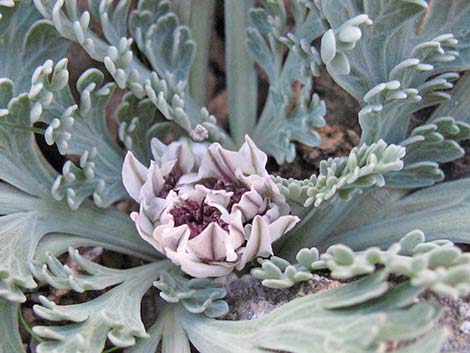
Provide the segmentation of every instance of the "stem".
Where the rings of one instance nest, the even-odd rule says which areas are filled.
[[[190,20],[191,12],[189,4],[191,1],[191,3],[194,1],[190,0],[177,0],[173,2],[174,8],[174,9],[181,24],[188,25]],[[196,0],[199,1],[201,0]]]
[[[193,40],[197,43],[197,50],[195,58],[191,68],[189,83],[189,87],[191,95],[200,106],[207,106],[207,87],[208,65],[208,60],[211,32],[215,1],[213,0],[193,0],[191,2],[190,19],[189,26],[191,30]]]
[[[18,307],[18,316],[21,323],[24,328],[33,339],[40,343],[41,343],[45,342],[42,338],[35,334],[32,329],[24,318],[23,316],[21,304]]]
[[[38,207],[42,207],[41,212],[48,219],[43,221],[45,225],[46,229],[45,233],[53,233],[70,234],[102,244],[106,247],[120,252],[138,257],[145,260],[154,261],[162,258],[162,255],[149,244],[142,239],[137,232],[135,225],[130,219],[128,215],[111,209],[104,210],[96,207],[89,202],[83,203],[79,209],[75,211],[71,211],[61,203],[54,201],[50,203],[40,202]]]
[[[21,125],[11,124],[0,121],[0,125],[5,126],[10,128],[14,128],[27,131],[32,132],[36,134],[44,135],[45,131],[42,129],[26,126]]]
[[[246,40],[246,30],[248,23],[248,11],[253,5],[253,0],[225,0],[225,29],[226,51],[227,73],[227,84],[229,99],[229,121],[231,134],[236,145],[241,145],[244,140],[244,135],[252,133],[256,124],[257,90],[257,82],[254,64],[250,57],[245,44]]]

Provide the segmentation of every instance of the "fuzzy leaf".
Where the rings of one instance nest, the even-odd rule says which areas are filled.
[[[163,117],[149,99],[144,99],[140,100],[130,93],[127,93],[123,98],[122,103],[118,106],[115,117],[119,125],[119,137],[128,150],[132,151],[137,158],[145,164],[149,164],[152,157],[150,147],[150,141],[154,136],[163,141],[169,132],[183,137],[184,131],[178,128],[178,125],[168,121]]]
[[[312,256],[307,263],[306,254],[319,254],[316,248],[300,250],[296,257],[304,259],[303,263],[291,265],[286,261],[280,266],[280,259],[276,257],[266,260],[259,260],[261,267],[252,270],[251,274],[262,280],[262,284],[271,288],[285,288],[290,287],[299,282],[310,280],[313,276],[309,273],[318,270],[330,270],[332,278],[349,279],[361,275],[373,273],[379,265],[385,273],[409,278],[412,285],[423,290],[430,289],[440,294],[456,296],[464,296],[470,293],[470,271],[467,266],[470,262],[470,256],[464,253],[449,241],[441,240],[425,242],[424,234],[418,230],[414,230],[403,237],[400,242],[391,245],[386,251],[374,246],[362,252],[356,253],[346,245],[336,244],[328,248],[326,252],[320,255],[319,259]]]
[[[77,209],[86,197],[91,195],[98,206],[105,207],[126,195],[122,185],[120,173],[123,159],[120,151],[109,134],[106,121],[106,107],[114,88],[114,84],[109,83],[102,86],[104,75],[96,69],[90,69],[84,72],[77,81],[77,89],[80,95],[80,105],[76,105],[68,84],[67,60],[61,60],[54,66],[52,62],[48,61],[37,68],[34,74],[30,94],[41,108],[37,118],[49,125],[45,131],[45,140],[49,145],[56,144],[61,154],[74,155],[80,155],[80,168],[69,161],[63,166],[63,175],[57,177],[52,186],[52,196],[59,201],[65,198],[72,209]],[[54,97],[54,102],[45,102],[41,98],[49,95]]]
[[[391,298],[386,295],[387,287],[383,290],[383,277],[374,275],[336,289],[294,300],[259,319],[248,321],[227,321],[206,319],[187,313],[183,316],[183,325],[193,345],[200,351],[206,353],[264,352],[268,350],[277,350],[301,353],[311,352],[313,346],[318,353],[329,353],[343,351],[361,353],[371,352],[379,353],[387,340],[406,337],[411,338],[422,334],[429,330],[431,324],[439,315],[439,309],[425,303],[406,309],[398,298],[402,298],[400,293],[408,290],[404,286]],[[343,300],[356,297],[359,301],[347,303]],[[364,306],[350,307],[361,302]],[[332,311],[327,308],[338,308]],[[374,301],[378,306],[371,305]]]
[[[33,106],[26,93],[21,95],[10,100],[7,107],[7,114],[0,118],[0,164],[3,166],[0,169],[0,178],[14,186],[32,195],[45,197],[49,197],[50,193],[50,187],[54,173],[51,167],[46,163],[35,142],[33,134],[27,129],[31,127],[30,115]],[[12,86],[10,82],[5,80],[0,83],[0,92],[4,91],[5,85]]]
[[[469,40],[463,20],[470,10],[469,4],[459,0],[450,2],[449,7],[438,1],[432,2],[400,0],[395,2],[382,0],[371,3],[362,1],[345,1],[338,5],[335,1],[323,1],[320,6],[329,24],[334,28],[353,16],[360,15],[363,10],[375,24],[362,30],[362,38],[348,56],[353,75],[341,76],[332,72],[334,79],[360,101],[363,101],[359,118],[363,131],[362,142],[370,143],[381,138],[390,143],[398,143],[406,138],[410,114],[419,109],[448,100],[449,96],[445,91],[452,87],[452,82],[459,77],[452,70],[460,70],[468,66],[468,57],[458,52],[466,53]],[[424,17],[426,11],[430,12]]]
[[[399,240],[399,233],[403,234],[415,229],[420,229],[425,233],[428,240],[445,238],[455,242],[470,243],[470,228],[469,219],[466,215],[470,212],[468,200],[470,196],[470,179],[463,179],[458,181],[448,182],[418,191],[409,195],[393,199],[386,195],[391,201],[379,207],[372,207],[368,208],[366,217],[356,224],[352,223],[349,227],[339,228],[331,235],[325,237],[320,247],[326,244],[330,245],[340,242],[346,244],[356,250],[361,250],[377,244],[388,245]],[[356,204],[351,210],[361,212],[361,206]],[[355,217],[354,212],[344,213],[344,217]],[[370,199],[366,197],[365,202]]]
[[[438,163],[450,162],[464,156],[465,151],[459,144],[462,140],[466,140],[470,138],[470,125],[462,121],[457,121],[451,117],[440,117],[432,119],[426,124],[418,127],[412,130],[408,138],[399,144],[406,147],[406,155],[404,159],[405,167],[400,171],[390,173],[385,176],[386,183],[388,187],[397,188],[413,188],[432,185],[435,183],[444,179],[444,174],[439,167]],[[459,102],[455,106],[458,110]]]
[[[230,146],[231,140],[226,133],[215,124],[215,118],[207,114],[205,109],[201,110],[187,93],[188,88],[186,82],[189,70],[194,54],[194,44],[186,27],[180,26],[174,14],[170,11],[168,1],[140,1],[136,10],[131,14],[129,30],[134,37],[138,46],[144,53],[156,71],[146,67],[144,63],[134,55],[131,49],[132,39],[127,37],[127,31],[123,29],[127,16],[128,0],[121,0],[115,7],[112,1],[97,2],[92,0],[90,7],[91,14],[98,17],[101,21],[106,40],[102,39],[89,28],[90,20],[90,12],[86,11],[82,13],[78,10],[76,2],[72,0],[37,0],[35,4],[44,17],[51,19],[54,26],[63,37],[79,43],[92,58],[103,63],[120,88],[127,88],[139,99],[146,97],[157,107],[165,118],[176,123],[195,139],[202,140],[209,138],[222,141]]]
[[[445,116],[451,116],[458,120],[466,123],[470,123],[470,111],[468,97],[468,93],[470,89],[470,73],[465,73],[462,77],[458,82],[455,88],[451,91],[452,99],[449,101],[439,105],[434,111],[430,119],[431,120],[438,117]]]
[[[14,82],[15,86],[16,95],[25,92],[29,89],[30,78],[35,68],[48,59],[56,60],[63,57],[70,43],[59,35],[52,25],[43,19],[34,6],[32,0],[23,0],[15,3],[0,21],[0,57],[2,57],[2,65],[0,65],[0,78],[7,77]]]
[[[34,332],[45,338],[53,339],[52,341],[41,343],[38,347],[38,353],[44,353],[52,351],[68,353],[72,351],[97,352],[102,350],[107,337],[115,346],[126,347],[135,344],[135,337],[148,337],[140,317],[140,303],[144,294],[158,275],[165,267],[167,263],[163,262],[143,266],[127,270],[124,282],[97,298],[81,304],[60,306],[49,301],[44,297],[40,297],[41,305],[35,305],[34,310],[38,315],[49,320],[58,321],[64,320],[74,322],[74,324],[63,326],[34,326]]]
[[[25,353],[25,351],[20,335],[18,327],[18,315],[19,305],[15,303],[12,303],[4,298],[0,298],[0,311],[2,319],[0,321],[0,352],[17,353]]]
[[[160,279],[153,284],[160,290],[160,296],[166,301],[170,303],[176,303],[181,302],[187,311],[198,314],[204,313],[206,316],[215,318],[225,315],[228,311],[228,305],[223,299],[226,295],[226,291],[223,287],[212,282],[206,278],[200,278],[187,279],[180,273],[175,271],[172,273],[167,272],[161,274]]]
[[[312,128],[324,126],[325,104],[316,94],[312,93],[312,72],[318,74],[319,55],[315,48],[309,44],[326,30],[317,8],[306,8],[304,4],[292,2],[292,9],[295,13],[295,27],[287,34],[287,22],[286,9],[283,2],[270,2],[250,11],[251,26],[247,30],[247,46],[253,57],[267,73],[270,83],[269,95],[258,123],[251,135],[259,147],[274,157],[279,164],[292,161],[295,156],[294,142],[299,142],[311,146],[319,146],[321,137]],[[284,45],[291,51],[283,63]],[[298,87],[298,94],[292,87]]]
[[[369,146],[364,144],[353,149],[348,157],[338,158],[331,158],[320,162],[320,171],[318,176],[313,175],[308,179],[303,180],[287,179],[275,176],[275,180],[282,192],[288,199],[304,205],[304,207],[319,207],[323,202],[331,199],[338,194],[342,199],[348,199],[354,191],[370,187],[375,185],[380,186],[384,186],[384,179],[383,174],[399,170],[404,166],[401,160],[405,154],[405,148],[393,145],[388,145],[382,140]]]

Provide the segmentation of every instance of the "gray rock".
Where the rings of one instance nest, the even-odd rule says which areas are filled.
[[[314,276],[311,280],[287,289],[271,289],[263,286],[259,280],[249,275],[238,278],[234,275],[226,279],[226,283],[228,295],[225,299],[230,307],[230,312],[222,319],[231,320],[248,320],[258,318],[268,313],[274,309],[296,298],[332,289],[341,285],[339,281],[334,280],[314,274]]]
[[[470,296],[462,298],[454,298],[437,295],[433,293],[425,293],[422,298],[429,302],[433,302],[439,304],[444,308],[443,313],[436,327],[447,327],[449,334],[441,352],[464,353],[470,353]]]

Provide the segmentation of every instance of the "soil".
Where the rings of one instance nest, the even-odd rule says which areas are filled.
[[[326,126],[318,130],[322,138],[321,146],[314,148],[300,144],[296,146],[297,156],[293,162],[280,166],[270,159],[268,167],[271,173],[300,179],[307,178],[318,171],[320,161],[332,157],[345,156],[360,140],[360,130],[356,117],[360,107],[354,99],[333,81],[326,71],[322,70],[320,77],[315,80],[315,90],[327,104]],[[216,116],[222,126],[227,126],[228,108],[228,99],[225,78],[223,19],[221,14],[215,21],[211,45],[208,82],[208,110]],[[81,294],[67,290],[58,290],[46,285],[41,285],[34,291],[27,293],[28,300],[22,307],[24,317],[31,326],[52,324],[35,316],[32,311],[32,305],[39,303],[38,297],[42,295],[60,305],[64,305],[91,300],[102,293],[102,291],[92,291]],[[123,268],[139,265],[141,260],[96,248],[82,250],[82,254],[103,265],[116,268]],[[87,68],[95,67],[106,73],[104,65],[93,60],[77,45],[73,44],[68,53],[72,87],[82,72]],[[445,164],[444,168],[448,181],[470,176],[470,153],[466,157],[452,163]],[[155,320],[157,311],[155,299],[157,292],[153,289],[144,298],[142,308],[143,317],[147,328]],[[44,154],[56,170],[60,171],[65,160],[58,152],[56,148],[48,146],[38,137],[38,143]],[[123,91],[116,89],[107,113],[108,123],[111,133],[116,137],[117,129],[112,112],[122,97]],[[259,84],[261,110],[267,91],[268,83],[264,74],[260,72]],[[27,351],[34,353],[37,342],[31,338],[24,328],[20,327]],[[284,293],[277,293],[277,298],[266,306],[278,304]],[[116,207],[125,212],[130,205],[125,202]],[[249,318],[257,315],[253,308],[251,314],[242,315],[238,318]],[[244,300],[249,302],[250,291],[246,291]],[[463,145],[468,153],[470,151],[470,142]],[[73,266],[65,255],[61,259]],[[111,82],[111,78],[107,73],[104,80]],[[217,13],[222,14],[221,8],[217,8]],[[325,286],[331,285],[326,279]],[[116,353],[123,352],[116,349]]]

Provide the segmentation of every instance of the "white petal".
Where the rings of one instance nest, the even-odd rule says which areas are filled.
[[[240,270],[244,268],[247,262],[251,261],[257,257],[267,257],[273,254],[271,244],[272,242],[269,229],[269,225],[265,222],[261,216],[256,216],[253,220],[252,227],[246,229],[250,231],[250,232],[246,246],[242,253],[240,261],[238,265],[237,264],[237,269]]]
[[[237,230],[234,230],[230,225],[229,234],[229,238],[228,236],[225,242],[226,254],[226,261],[230,262],[234,262],[238,260],[239,256],[237,252],[241,246],[246,242],[245,238],[243,234]]]
[[[222,212],[227,212],[226,208],[228,205],[233,194],[233,192],[229,192],[224,190],[216,190],[210,189],[202,185],[196,185],[194,188],[204,194],[204,202],[209,205],[218,209]]]
[[[148,169],[136,159],[132,152],[129,151],[126,155],[124,161],[122,170],[122,174],[123,184],[129,194],[134,200],[139,201],[140,190],[147,178]]]
[[[263,218],[268,224],[278,219],[281,215],[279,208],[276,204],[272,203],[270,203],[269,206],[270,208],[263,214]]]
[[[267,155],[257,147],[250,137],[247,134],[245,137],[245,143],[240,147],[239,153],[243,155],[243,161],[245,162],[240,169],[247,175],[257,174],[262,176],[267,175],[266,167],[267,159]]]
[[[153,239],[159,246],[162,250],[162,252],[166,254],[170,251],[176,251],[180,244],[184,239],[189,237],[190,231],[188,225],[183,225],[176,227],[172,224],[165,224],[163,225],[157,226],[154,230],[152,235]]]
[[[227,152],[236,154],[236,152],[231,152],[224,149],[218,143],[214,143],[209,146],[207,153],[204,157],[201,163],[201,166],[199,170],[199,176],[201,179],[208,178],[220,178],[225,180],[238,181],[234,173],[237,163],[235,163],[235,167],[228,163],[228,162],[225,158]],[[237,162],[241,164],[241,160]]]
[[[288,216],[283,216],[278,219],[269,225],[269,230],[272,242],[276,241],[293,228],[300,220],[300,218],[290,215],[286,215]]]
[[[152,138],[151,141],[151,150],[153,158],[158,164],[161,164],[161,160],[163,155],[168,152],[168,146],[162,142],[157,138]]]
[[[182,175],[178,181],[177,185],[178,189],[185,189],[183,188],[187,186],[187,184],[193,184],[200,180],[200,178],[197,173],[190,173]]]
[[[226,275],[233,271],[234,264],[226,263],[209,263],[207,264],[192,260],[188,255],[183,253],[177,252],[171,252],[166,255],[175,263],[180,266],[182,271],[196,278],[217,277],[225,276]]]
[[[233,211],[229,214],[222,214],[221,219],[223,221],[229,225],[229,229],[228,236],[226,240],[227,261],[235,261],[235,256],[238,257],[235,252],[246,242],[241,212],[239,211]]]
[[[242,195],[240,202],[232,207],[232,211],[240,211],[243,217],[244,222],[245,221],[253,219],[256,215],[262,211],[262,209],[265,205],[263,198],[256,190],[250,190]]]
[[[157,223],[160,219],[164,210],[169,207],[172,203],[173,199],[176,195],[172,190],[165,199],[156,197],[151,200],[150,204],[146,205],[146,212],[149,216],[152,221]]]
[[[218,224],[213,222],[208,225],[200,234],[187,242],[187,249],[199,259],[203,262],[225,260],[226,254],[225,245],[225,241],[228,235],[226,231],[221,228]]]
[[[186,143],[178,142],[174,142],[169,145],[168,156],[163,156],[169,160],[177,160],[177,165],[183,173],[188,173],[192,171],[194,164],[194,157],[191,151]]]
[[[176,166],[184,173],[188,173],[192,171],[194,166],[195,159],[192,152],[188,146],[188,143],[185,141],[177,141],[173,142],[167,146],[154,137],[151,141],[151,148],[154,159],[160,166],[168,162],[176,161]]]
[[[145,181],[140,191],[140,202],[144,202],[148,204],[155,198],[162,188],[165,182],[164,176],[161,171],[158,165],[153,161],[151,161],[151,164],[148,170],[147,176]]]
[[[142,212],[140,213],[134,212],[130,214],[132,219],[135,222],[137,230],[142,239],[146,241],[159,251],[162,252],[162,249],[158,242],[153,239],[152,234],[154,230],[154,226],[147,216]]]

